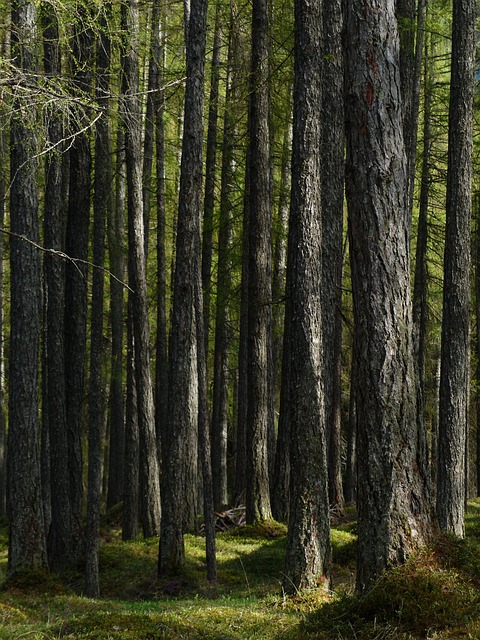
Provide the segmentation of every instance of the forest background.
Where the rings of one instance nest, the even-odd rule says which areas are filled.
[[[393,561],[403,560],[439,526],[462,537],[466,496],[478,493],[477,442],[480,278],[469,262],[480,250],[477,216],[470,232],[471,202],[475,193],[473,131],[475,32],[475,3],[445,2],[330,2],[309,8],[302,2],[253,1],[253,6],[200,0],[182,3],[21,2],[2,3],[0,169],[1,283],[0,515],[9,514],[9,576],[39,568],[62,569],[85,556],[86,593],[99,595],[98,550],[100,512],[122,503],[124,540],[160,535],[159,574],[176,573],[184,563],[183,533],[198,529],[198,514],[204,514],[209,577],[215,579],[214,511],[245,504],[247,523],[274,519],[290,523],[284,589],[288,592],[330,580],[329,512],[339,513],[357,497],[359,513],[358,589],[366,588]]]

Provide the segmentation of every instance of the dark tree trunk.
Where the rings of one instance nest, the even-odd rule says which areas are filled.
[[[93,233],[93,260],[91,322],[89,402],[88,459],[87,516],[85,562],[85,592],[88,597],[98,597],[100,592],[99,575],[99,552],[100,508],[102,481],[102,440],[104,416],[104,405],[103,401],[104,385],[102,366],[103,344],[104,288],[105,231],[106,221],[112,214],[112,178],[110,132],[108,117],[109,102],[107,96],[109,92],[110,47],[107,26],[111,11],[111,6],[108,2],[105,8],[106,14],[101,17],[100,28],[101,36],[97,44],[97,100],[106,112],[97,122],[95,134],[94,210]]]
[[[38,365],[41,311],[41,282],[38,249],[28,242],[39,243],[37,186],[36,133],[35,111],[24,108],[18,101],[14,104],[10,126],[10,217],[12,234],[10,248],[11,309],[9,393],[8,474],[9,553],[8,560],[8,573],[10,577],[32,570],[46,569],[47,565],[46,539],[42,506],[39,453],[39,429],[38,406],[39,392]],[[14,63],[21,73],[35,73],[37,62],[35,53],[36,11],[34,4],[23,0],[12,1],[11,15],[12,25],[11,45]]]
[[[88,268],[84,262],[73,264],[67,260],[66,269],[65,310],[65,383],[67,407],[69,484],[72,515],[76,527],[81,528],[83,500],[83,475],[82,434],[84,421],[85,373],[87,326]],[[88,133],[79,131],[85,124],[79,113],[73,126],[77,129],[75,137],[70,148],[70,169],[69,196],[66,239],[66,253],[70,256],[84,261],[88,260],[91,178],[91,151]],[[93,35],[91,29],[77,23],[71,43],[72,63],[76,88],[80,94],[90,94],[92,81],[93,57]],[[87,9],[81,6],[78,10],[88,25]]]
[[[4,301],[3,291],[4,277],[5,239],[0,237],[0,375],[0,487],[0,517],[6,516],[7,512],[6,494],[7,478],[7,440],[4,379],[5,367],[5,350],[4,346],[5,342]],[[0,228],[4,228],[5,214],[5,202],[7,182],[6,181],[6,169],[4,161],[0,161]],[[5,134],[4,136],[3,129],[0,133],[0,157],[7,159]]]
[[[124,311],[124,287],[122,283],[125,279],[125,222],[124,218],[125,202],[125,167],[124,132],[119,126],[117,139],[116,184],[115,206],[110,207],[107,226],[109,259],[111,276],[110,281],[110,298],[111,348],[111,373],[109,403],[109,451],[108,474],[107,509],[123,500],[124,485],[125,433],[123,367]]]
[[[290,594],[302,589],[316,587],[322,579],[329,586],[331,558],[324,397],[321,292],[322,272],[321,174],[319,150],[321,139],[321,109],[312,109],[312,105],[322,105],[322,2],[295,1],[295,67],[292,172],[292,189],[288,257],[290,309],[290,408],[289,413],[291,433],[291,492],[289,522],[283,589]]]
[[[221,38],[221,3],[217,1],[215,14],[214,38],[212,55],[207,138],[205,165],[205,189],[202,240],[202,279],[205,338],[205,351],[208,369],[210,322],[210,309],[211,303],[213,236],[216,182],[217,134],[220,64]]]
[[[43,361],[43,405],[45,412],[43,419],[43,429],[48,430],[48,434],[42,434],[53,446],[49,447],[48,477],[49,521],[48,550],[51,568],[57,569],[75,560],[75,528],[70,497],[65,384],[64,320],[63,315],[65,300],[65,262],[57,256],[46,253],[44,261],[44,319],[45,323]],[[68,181],[68,166],[61,141],[66,137],[61,114],[53,111],[49,114],[48,131],[48,142],[54,148],[47,160],[45,171],[44,241],[46,248],[61,252],[65,252],[66,210]],[[40,7],[43,32],[44,68],[47,76],[58,77],[61,73],[61,59],[57,16],[52,6],[46,2]]]
[[[357,493],[358,517],[358,544],[357,589],[365,589],[392,563],[404,561],[413,549],[427,541],[431,528],[426,481],[417,470],[416,398],[414,376],[406,188],[407,174],[402,131],[398,38],[393,0],[380,3],[376,0],[351,1],[347,2],[346,24],[347,42],[346,59],[347,151],[347,189],[355,322],[355,339],[358,350],[358,385],[356,397],[358,434],[357,447],[358,482]]]
[[[269,369],[272,363],[271,342],[272,311],[271,306],[271,214],[269,100],[268,80],[269,76],[269,11],[268,0],[254,0],[252,14],[251,92],[250,101],[249,142],[250,146],[249,211],[248,235],[249,239],[248,268],[248,347],[247,352],[248,374],[248,398],[246,448],[246,518],[248,523],[271,518],[268,449],[268,433],[271,405],[268,397],[272,387],[269,383]]]
[[[158,534],[160,529],[160,481],[156,443],[154,416],[153,395],[150,367],[148,305],[147,298],[142,196],[140,109],[138,90],[138,58],[139,10],[138,0],[130,0],[128,7],[122,6],[122,20],[125,31],[129,36],[122,61],[124,77],[124,118],[126,130],[126,158],[128,205],[128,242],[129,250],[128,261],[129,283],[132,289],[132,314],[134,343],[140,455],[140,516],[145,537],[151,537]]]
[[[184,547],[183,534],[187,521],[186,506],[195,502],[198,423],[198,371],[197,330],[195,318],[195,292],[200,264],[200,219],[202,187],[203,105],[207,1],[203,0],[192,0],[187,45],[187,80],[185,96],[184,127],[175,268],[170,353],[168,421],[168,449],[165,453],[162,489],[163,512],[159,552],[158,569],[160,576],[177,570],[184,564]]]
[[[138,536],[139,512],[139,438],[137,397],[135,363],[132,310],[133,297],[129,291],[127,329],[127,364],[126,398],[125,443],[123,513],[122,540],[135,540]]]
[[[469,393],[470,279],[470,228],[473,142],[473,113],[475,78],[475,2],[471,0],[453,0],[452,59],[450,90],[449,130],[444,277],[439,426],[439,455],[437,511],[440,528],[460,536],[464,535],[465,486],[465,457]]]
[[[229,395],[229,353],[231,340],[230,325],[231,274],[232,266],[231,256],[232,226],[232,217],[234,210],[233,192],[234,168],[234,149],[236,130],[232,109],[234,90],[232,83],[232,35],[230,31],[227,76],[226,103],[224,119],[221,179],[220,207],[218,245],[216,319],[215,324],[214,375],[212,414],[212,455],[214,504],[216,510],[220,510],[228,504],[227,459]]]
[[[323,60],[322,139],[321,143],[322,159],[322,314],[325,378],[325,414],[327,434],[328,458],[329,496],[331,506],[341,512],[344,505],[342,479],[341,418],[342,403],[341,392],[342,319],[343,224],[344,184],[344,156],[345,138],[343,80],[344,73],[342,35],[343,23],[342,0],[324,2],[323,11]]]
[[[474,238],[475,262],[475,325],[476,329],[475,336],[475,355],[477,364],[475,373],[476,391],[475,404],[476,428],[476,495],[480,497],[480,390],[479,392],[480,384],[480,193],[477,191],[474,196],[473,203],[473,212],[475,220],[475,234]]]

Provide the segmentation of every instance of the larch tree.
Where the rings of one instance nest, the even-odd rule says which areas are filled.
[[[246,443],[246,520],[250,523],[271,518],[269,478],[268,439],[271,406],[270,399],[269,369],[272,363],[271,345],[271,330],[272,320],[271,297],[272,286],[271,275],[271,178],[270,155],[269,88],[269,0],[254,0],[252,10],[252,36],[249,120],[249,160],[248,277],[248,316],[247,381],[248,397]]]
[[[45,508],[49,533],[48,545],[51,568],[57,568],[67,564],[75,558],[75,536],[77,532],[74,527],[69,488],[68,447],[66,410],[65,377],[64,322],[63,316],[65,297],[65,262],[57,256],[47,253],[44,262],[44,302],[43,383],[42,440],[53,444],[48,450],[48,477],[44,477],[44,495],[48,495],[49,504]],[[48,120],[48,142],[52,149],[45,166],[44,242],[46,247],[55,251],[65,251],[66,210],[68,179],[68,156],[62,143],[65,136],[64,115],[56,102],[50,112]],[[61,75],[61,57],[58,18],[51,3],[42,3],[40,12],[43,35],[44,70],[48,79]]]
[[[402,102],[400,92],[399,44],[394,1],[349,0],[346,5],[347,190],[355,327],[358,384],[356,389],[358,486],[357,491],[358,527],[357,588],[361,590],[368,587],[390,564],[404,561],[414,549],[429,538],[431,523],[425,479],[417,472],[416,401],[414,378],[407,207],[407,172],[402,129]]]
[[[465,459],[469,394],[470,318],[470,231],[473,143],[473,115],[475,80],[475,29],[476,3],[472,0],[453,0],[452,53],[450,92],[446,210],[443,305],[439,423],[439,456],[437,498],[437,514],[440,528],[460,536],[464,535],[465,489]]]
[[[183,535],[187,521],[187,503],[195,499],[192,480],[196,469],[197,454],[198,412],[199,391],[196,313],[202,306],[196,294],[199,290],[200,240],[202,185],[203,120],[207,0],[191,0],[187,33],[186,62],[187,77],[185,94],[184,123],[177,231],[169,364],[168,433],[162,478],[162,501],[163,509],[159,550],[158,571],[161,576],[176,571],[184,564],[184,544]]]
[[[33,570],[41,570],[47,567],[46,540],[42,504],[39,452],[39,417],[38,410],[39,388],[38,364],[41,315],[41,276],[38,249],[31,244],[39,242],[39,231],[37,185],[36,134],[35,109],[27,108],[18,98],[14,101],[10,129],[10,215],[11,223],[10,260],[11,294],[10,327],[9,414],[8,447],[8,495],[9,541],[8,572],[10,577]],[[11,8],[11,35],[12,59],[19,74],[35,74],[37,70],[37,11],[34,3],[23,0],[15,0]]]
[[[151,537],[158,534],[160,529],[160,481],[154,419],[153,390],[150,366],[149,324],[146,273],[143,207],[141,129],[141,113],[139,95],[139,65],[138,58],[139,18],[139,0],[130,0],[127,5],[122,5],[122,26],[126,40],[122,58],[123,82],[123,114],[125,126],[128,216],[128,271],[132,309],[133,343],[135,362],[135,377],[137,397],[139,440],[139,451],[140,515],[144,536]]]
[[[342,35],[343,25],[342,0],[324,2],[323,11],[323,45],[322,138],[321,142],[322,172],[322,297],[324,365],[325,369],[325,407],[328,453],[329,494],[331,506],[341,511],[344,505],[342,478],[341,416],[342,412],[341,376],[342,370],[342,300],[344,176],[344,160],[345,138],[343,81],[344,69]]]
[[[290,314],[289,400],[290,404],[289,414],[291,438],[290,465],[291,487],[288,534],[283,589],[290,594],[302,589],[316,587],[322,579],[329,585],[331,564],[330,532],[324,399],[321,287],[322,279],[321,159],[318,151],[321,143],[322,65],[322,2],[295,1],[295,65],[291,204],[288,255]]]

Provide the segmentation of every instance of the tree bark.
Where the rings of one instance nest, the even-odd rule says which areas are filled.
[[[292,194],[290,220],[288,263],[291,305],[290,324],[290,404],[291,452],[290,456],[291,484],[290,510],[283,589],[290,594],[302,589],[316,587],[322,579],[329,586],[331,560],[324,396],[321,293],[322,271],[321,165],[318,150],[321,143],[321,108],[313,109],[311,105],[322,105],[322,2],[295,1],[295,64],[292,172]]]
[[[102,117],[97,121],[95,133],[95,161],[94,184],[93,257],[94,268],[92,275],[91,331],[90,354],[89,407],[87,512],[85,563],[85,592],[88,597],[98,597],[100,593],[99,566],[99,547],[101,492],[102,484],[102,440],[104,415],[103,400],[104,384],[102,366],[103,344],[104,288],[105,233],[106,219],[111,216],[112,204],[112,178],[110,132],[108,113],[109,102],[107,97],[109,92],[110,44],[107,27],[111,11],[111,6],[108,2],[100,23],[102,35],[97,43],[96,88],[96,98],[105,111]]]
[[[39,433],[38,400],[39,396],[38,363],[41,314],[41,285],[38,249],[27,241],[39,243],[36,144],[36,129],[35,112],[17,100],[14,104],[10,129],[10,213],[12,234],[10,248],[10,280],[11,284],[9,405],[8,458],[8,494],[9,540],[8,575],[12,577],[24,572],[47,569],[46,539],[43,520],[39,454]],[[36,9],[33,3],[22,0],[12,1],[11,16],[11,38],[13,63],[23,73],[35,73],[37,69],[36,50]]]
[[[347,4],[346,18],[347,42],[346,59],[347,151],[347,193],[348,197],[356,343],[358,350],[358,392],[356,398],[358,422],[357,458],[358,472],[357,502],[358,508],[358,537],[357,589],[368,588],[390,563],[403,562],[415,548],[427,541],[431,528],[426,481],[417,470],[416,394],[412,382],[414,378],[406,189],[407,172],[402,131],[402,105],[400,93],[399,48],[393,1],[363,0],[357,3],[350,0]]]
[[[342,288],[343,252],[344,159],[345,139],[343,82],[344,72],[342,39],[343,21],[342,0],[334,0],[323,4],[323,47],[322,142],[322,246],[322,315],[325,376],[324,383],[326,426],[327,431],[329,492],[330,504],[338,511],[343,511],[344,501],[342,479],[341,421],[342,415],[341,379],[342,337]]]
[[[197,330],[195,318],[195,290],[200,262],[198,253],[200,249],[200,220],[202,184],[203,106],[207,1],[203,0],[192,0],[187,45],[187,80],[185,96],[184,126],[175,268],[170,352],[168,420],[169,429],[168,448],[164,456],[164,468],[162,478],[162,490],[163,512],[159,552],[158,572],[162,575],[177,571],[184,564],[184,547],[183,534],[187,520],[186,507],[196,502],[198,414],[198,373]]]
[[[440,528],[460,536],[464,535],[465,489],[465,456],[469,394],[470,322],[470,232],[473,140],[473,115],[475,76],[475,2],[471,0],[453,0],[452,61],[450,88],[449,130],[444,269],[444,287],[441,355],[440,406],[439,417],[439,455],[437,512]]]
[[[254,0],[252,14],[251,92],[250,99],[249,143],[250,147],[249,206],[248,236],[249,240],[248,267],[248,339],[247,360],[248,366],[247,379],[248,397],[246,447],[246,518],[248,523],[271,518],[268,449],[268,431],[271,405],[269,401],[269,368],[272,363],[271,342],[272,311],[271,306],[271,212],[269,105],[268,79],[269,75],[269,11],[268,0]]]

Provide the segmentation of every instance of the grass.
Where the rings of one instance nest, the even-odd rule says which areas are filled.
[[[333,592],[315,591],[284,597],[281,588],[286,531],[285,526],[270,522],[253,527],[245,527],[218,535],[218,584],[209,584],[205,577],[204,540],[197,536],[186,536],[186,565],[183,574],[174,579],[156,580],[158,541],[152,540],[123,543],[114,523],[106,523],[101,550],[101,599],[92,600],[82,596],[82,568],[59,576],[35,575],[0,590],[0,640],[20,639],[35,640],[83,639],[114,640],[175,640],[186,638],[194,640],[270,640],[281,638],[288,640],[412,640],[427,638],[439,640],[480,639],[480,500],[470,503],[466,521],[467,539],[462,541],[444,535],[401,567],[392,568],[367,594],[359,596],[353,593],[356,546],[354,514],[350,513],[332,531],[333,557]],[[0,580],[6,569],[6,521],[0,521]]]

